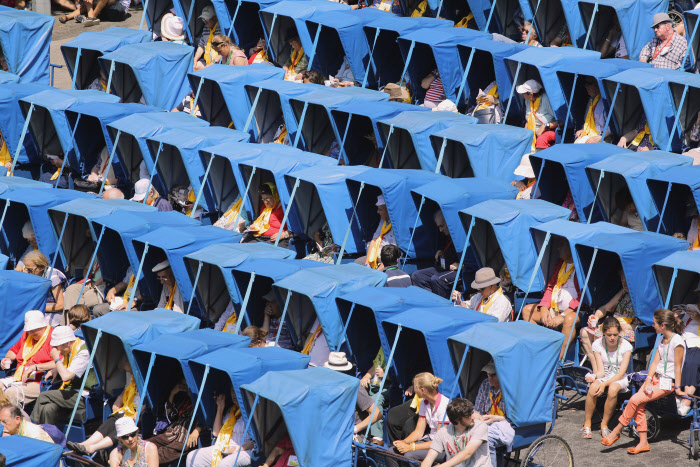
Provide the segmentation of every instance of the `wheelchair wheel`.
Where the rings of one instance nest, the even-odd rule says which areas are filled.
[[[700,433],[696,430],[691,430],[690,449],[689,454],[689,458],[697,461],[700,456]]]
[[[524,456],[520,467],[574,467],[574,462],[573,453],[567,442],[563,438],[553,435],[544,435],[532,443]]]
[[[660,432],[661,424],[660,418],[653,412],[645,408],[645,413],[647,421],[647,437],[649,441],[651,441],[657,438]],[[635,424],[634,428],[633,426],[628,427],[628,436],[637,438],[639,437]]]

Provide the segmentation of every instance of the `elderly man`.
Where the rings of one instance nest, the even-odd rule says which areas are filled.
[[[37,399],[31,415],[32,420],[40,424],[50,424],[55,425],[67,421],[77,400],[81,400],[76,413],[77,420],[85,419],[85,404],[78,392],[81,383],[81,379],[88,366],[89,354],[87,347],[83,340],[77,338],[69,326],[59,326],[54,329],[51,339],[51,357],[57,367],[46,374],[53,377],[53,382],[62,381],[59,389],[42,392]],[[99,382],[92,370],[88,374],[85,389],[88,390]]]
[[[449,298],[457,273],[459,262],[459,257],[457,253],[442,211],[438,209],[434,214],[434,220],[439,231],[439,238],[438,242],[439,248],[435,254],[435,267],[426,268],[415,271],[411,276],[412,284],[423,289],[430,290],[434,293],[445,298]]]
[[[354,262],[366,265],[375,269],[382,269],[380,254],[382,249],[385,245],[392,244],[396,245],[397,243],[383,195],[379,195],[376,202],[377,212],[380,217],[380,221],[371,241],[367,242],[367,255],[359,258]]]
[[[172,204],[165,198],[161,197],[156,189],[152,185],[150,179],[141,179],[134,184],[134,195],[131,199],[131,201],[142,203],[145,197],[147,205],[156,207],[159,212],[169,211],[173,210]]]
[[[655,68],[680,69],[687,50],[687,42],[682,36],[674,31],[672,21],[667,13],[658,13],[653,16],[652,28],[656,36],[649,43],[645,45],[640,53],[639,58],[640,62],[652,63]]]
[[[50,354],[51,348],[50,344],[52,332],[52,327],[47,325],[43,312],[36,310],[31,310],[25,313],[24,324],[24,331],[19,339],[7,352],[5,356],[0,362],[0,367],[5,370],[9,369],[14,361],[17,365],[14,375],[0,380],[0,389],[4,390],[11,403],[16,405],[20,402],[25,405],[35,400],[40,392],[40,383],[45,371],[55,369],[55,364]]]
[[[504,295],[501,286],[500,288],[501,279],[497,276],[492,268],[487,267],[479,269],[476,273],[475,279],[471,284],[471,288],[480,291],[467,302],[463,302],[461,294],[457,291],[454,292],[452,298],[456,305],[468,308],[496,317],[501,322],[512,320],[512,306],[508,298]]]
[[[203,20],[204,26],[202,33],[197,43],[197,47],[195,52],[193,68],[197,71],[215,62],[218,56],[212,44],[213,38],[217,35],[221,34],[217,17],[214,9],[212,5],[204,7],[199,17]]]
[[[125,197],[123,193],[120,189],[116,188],[110,188],[105,190],[102,194],[102,199],[125,199]]]
[[[557,121],[547,95],[540,83],[533,78],[516,87],[516,91],[521,94],[525,102],[526,121],[525,128],[529,129],[533,131],[533,144],[531,150],[533,152],[551,147],[555,142],[555,131],[558,126],[558,121]]]
[[[24,419],[21,409],[15,405],[11,404],[6,404],[0,408],[0,424],[4,427],[4,432],[3,436],[8,436],[17,435],[48,442],[53,444],[53,440],[43,429],[43,428]]]
[[[157,264],[152,270],[157,276],[163,287],[157,307],[178,312],[183,313],[185,308],[182,296],[175,280],[174,275],[168,259]]]

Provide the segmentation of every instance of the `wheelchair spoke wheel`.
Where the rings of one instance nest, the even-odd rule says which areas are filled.
[[[647,437],[649,441],[651,441],[657,438],[660,432],[661,425],[660,418],[654,413],[645,408],[645,413],[647,421]],[[638,438],[639,437],[636,426],[630,425],[628,429],[628,433],[630,437]]]
[[[522,460],[521,467],[574,467],[573,453],[567,442],[559,436],[550,435],[546,435],[537,439],[530,447]]]
[[[697,430],[691,430],[690,448],[689,457],[694,460],[698,460],[700,456],[700,432]]]

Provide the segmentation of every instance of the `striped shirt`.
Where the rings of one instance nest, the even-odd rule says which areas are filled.
[[[442,102],[446,97],[441,79],[438,75],[430,85],[425,95],[425,101],[429,101],[431,102],[438,103]],[[437,74],[437,71],[432,72]]]

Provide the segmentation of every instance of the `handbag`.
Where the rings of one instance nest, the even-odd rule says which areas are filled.
[[[474,110],[471,114],[471,116],[477,119],[477,124],[497,124],[496,114],[496,110],[495,106],[490,106],[480,110]]]

